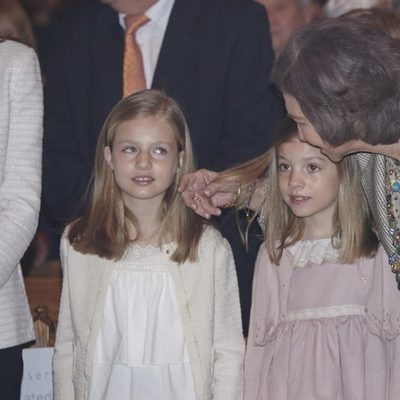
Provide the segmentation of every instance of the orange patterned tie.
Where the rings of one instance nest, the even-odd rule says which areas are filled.
[[[123,96],[125,97],[135,92],[146,89],[146,83],[142,56],[140,48],[136,40],[136,33],[138,29],[149,21],[148,17],[144,15],[129,16],[129,15],[125,17],[126,28],[125,37],[124,64],[123,67]]]

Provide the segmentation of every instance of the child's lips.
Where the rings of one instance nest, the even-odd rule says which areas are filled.
[[[290,200],[292,204],[299,205],[304,203],[311,198],[309,196],[299,195],[290,195]]]
[[[136,182],[134,183],[145,185],[150,183],[154,181],[154,178],[153,178],[149,176],[138,176],[133,178],[132,177],[132,181]]]

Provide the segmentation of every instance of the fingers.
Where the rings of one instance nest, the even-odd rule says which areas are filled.
[[[185,174],[181,179],[179,183],[178,192],[181,193],[185,192],[189,187],[193,186],[193,184],[195,180],[196,179],[195,174]]]
[[[205,196],[210,197],[214,196],[216,193],[221,192],[225,192],[224,187],[226,184],[222,182],[212,182],[207,185],[206,185],[202,191],[202,192]]]
[[[232,200],[237,190],[237,184],[233,184],[232,182],[212,182],[218,175],[218,173],[204,169],[182,176],[178,189],[179,193],[181,193],[185,205],[194,210],[199,215],[208,219],[213,215],[217,216],[221,214],[220,208],[228,204],[232,204]]]
[[[219,182],[213,182],[207,185],[202,192],[206,196],[210,199],[210,203],[215,207],[222,208],[229,207],[233,207],[238,197],[238,182],[231,182],[221,181]]]
[[[197,208],[197,203],[195,198],[196,196],[195,192],[192,192],[194,191],[188,189],[182,192],[181,191],[181,196],[185,205],[188,207],[194,209],[192,210],[196,210]]]
[[[209,219],[212,216],[217,216],[221,214],[221,212],[220,208],[214,206],[210,201],[210,199],[198,197],[197,202],[197,208],[196,212],[200,215],[201,215],[205,218]]]
[[[218,174],[212,171],[204,169],[201,169],[196,172],[184,175],[181,179],[178,189],[179,192],[182,193],[188,189],[190,189],[194,191],[199,192],[208,184],[214,180]]]
[[[210,199],[207,198],[197,193],[190,190],[185,190],[181,195],[185,205],[194,210],[196,213],[204,218],[209,219],[213,215],[220,215],[221,211],[220,209],[212,205]]]
[[[232,207],[235,203],[236,198],[236,194],[228,193],[220,193],[218,192],[209,198],[211,205],[215,207],[215,208],[219,208]]]

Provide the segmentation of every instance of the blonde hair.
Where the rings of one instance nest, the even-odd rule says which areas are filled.
[[[248,182],[265,174],[266,196],[264,204],[265,217],[264,235],[266,248],[271,259],[275,264],[279,264],[284,249],[302,239],[304,228],[303,218],[296,217],[283,200],[279,190],[278,181],[277,153],[281,145],[299,136],[296,125],[292,120],[287,119],[282,124],[279,135],[273,148],[258,158],[226,172],[220,178],[229,179],[233,176],[236,181]],[[347,156],[337,165],[341,178],[336,212],[334,219],[334,232],[332,236],[332,245],[339,250],[339,261],[343,263],[353,263],[357,258],[374,256],[378,247],[378,240],[372,229],[372,217],[361,185],[359,168],[355,156]]]
[[[92,176],[91,195],[88,209],[83,216],[72,223],[68,232],[68,238],[75,250],[83,253],[94,254],[105,258],[117,260],[121,258],[130,244],[140,237],[140,230],[136,216],[124,204],[121,192],[115,181],[114,174],[104,158],[104,150],[107,146],[112,149],[114,139],[117,128],[123,122],[138,118],[155,117],[169,124],[175,133],[179,152],[184,151],[181,167],[177,169],[173,182],[165,194],[161,207],[161,224],[158,237],[160,242],[172,239],[179,244],[170,259],[178,263],[197,260],[198,245],[203,228],[203,220],[191,210],[185,206],[177,190],[180,176],[194,171],[194,162],[192,148],[188,128],[183,114],[176,102],[161,92],[154,90],[146,90],[132,95],[120,101],[109,114],[104,124],[97,142],[94,171]],[[136,238],[132,240],[132,231],[136,232]]]

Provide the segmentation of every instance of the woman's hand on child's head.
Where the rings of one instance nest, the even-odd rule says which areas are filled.
[[[178,190],[186,206],[193,209],[197,214],[207,219],[208,219],[213,215],[220,215],[221,210],[213,205],[211,197],[207,195],[207,189],[209,184],[217,177],[218,173],[204,169],[201,169],[196,172],[184,175],[181,179]]]

